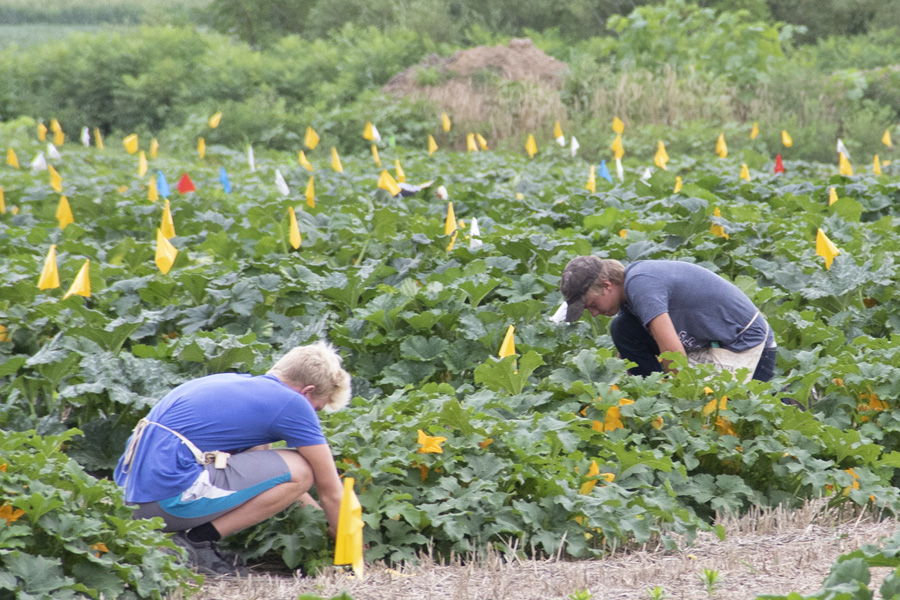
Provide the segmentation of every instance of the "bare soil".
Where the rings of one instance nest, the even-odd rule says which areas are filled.
[[[720,600],[749,600],[760,594],[812,593],[819,590],[835,559],[866,544],[876,544],[895,534],[897,521],[860,509],[834,509],[821,502],[812,502],[794,512],[779,509],[719,520],[727,532],[724,542],[711,533],[702,533],[692,545],[673,552],[654,547],[618,553],[606,559],[589,561],[533,560],[487,551],[480,556],[441,565],[425,557],[417,564],[390,569],[382,565],[368,565],[364,578],[358,579],[343,570],[334,569],[317,577],[290,577],[261,573],[245,579],[209,579],[194,597],[204,600],[232,600],[256,598],[271,600],[294,600],[301,594],[316,594],[326,599],[345,591],[356,600],[417,599],[479,599],[542,600],[568,597],[584,590],[597,599],[650,599],[648,591],[660,586],[669,600],[712,598]],[[711,596],[701,578],[705,569],[718,571],[719,577]],[[891,569],[873,569],[873,590]]]

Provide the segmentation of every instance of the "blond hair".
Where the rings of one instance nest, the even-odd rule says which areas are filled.
[[[330,412],[338,410],[348,404],[351,396],[350,376],[342,367],[342,360],[335,348],[326,342],[316,342],[306,346],[298,346],[290,350],[276,362],[268,372],[292,387],[302,388],[310,385],[315,386],[317,395],[328,397],[329,401],[324,408]]]
[[[611,283],[619,285],[624,284],[625,268],[623,264],[617,260],[613,259],[601,259],[601,267],[593,283],[591,284],[590,289],[602,289],[604,282],[608,281]]]

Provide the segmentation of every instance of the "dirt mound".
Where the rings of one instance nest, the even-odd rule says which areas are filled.
[[[512,39],[507,46],[479,47],[458,51],[448,58],[432,54],[420,63],[397,74],[383,87],[383,91],[392,95],[428,100],[452,117],[455,130],[480,130],[495,140],[521,135],[523,131],[535,131],[558,119],[564,119],[565,113],[558,92],[568,68],[567,64],[549,56],[535,46],[530,39]],[[456,138],[455,145],[461,142]]]

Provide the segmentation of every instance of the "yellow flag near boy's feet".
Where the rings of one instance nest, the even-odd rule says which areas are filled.
[[[50,289],[54,289],[59,287],[60,283],[56,260],[56,245],[52,244],[45,260],[38,284],[39,290]]]
[[[90,297],[91,293],[91,288],[89,274],[89,267],[90,261],[88,258],[85,262],[78,273],[72,285],[68,291],[63,297],[63,300],[73,295],[79,295],[83,297]]]
[[[826,269],[829,270],[834,259],[840,252],[833,242],[829,239],[820,227],[817,231],[816,246],[816,254],[823,257],[825,260]]]
[[[178,253],[178,251],[165,236],[160,229],[157,229],[157,245],[155,259],[155,263],[159,269],[163,274],[167,274],[173,265]]]
[[[363,532],[362,507],[353,489],[355,479],[351,477],[344,477],[343,484],[343,494],[339,510],[338,524],[335,539],[335,546],[334,565],[351,565],[355,575],[360,579],[364,576],[363,542]]]

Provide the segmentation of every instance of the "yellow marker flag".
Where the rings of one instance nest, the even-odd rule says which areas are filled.
[[[209,127],[214,129],[218,127],[220,124],[222,116],[222,112],[217,112],[209,118],[208,125],[209,123]]]
[[[299,164],[311,172],[314,170],[313,167],[306,157],[305,152],[301,150],[298,155]]]
[[[844,176],[853,176],[854,172],[851,164],[849,160],[842,151],[839,155],[839,173]]]
[[[366,140],[371,141],[375,141],[375,137],[373,125],[370,120],[365,124],[362,136]]]
[[[59,200],[55,216],[58,221],[58,225],[62,231],[70,224],[74,223],[73,215],[68,201],[66,196],[62,195]]]
[[[202,159],[205,157],[206,149],[206,143],[204,137],[199,137],[197,147],[197,152],[200,159]]]
[[[401,191],[396,181],[387,170],[383,170],[380,175],[377,188],[387,190],[392,196],[398,195]]]
[[[657,151],[654,157],[654,164],[658,167],[664,170],[667,170],[666,163],[670,160],[667,153],[663,142],[659,139],[658,144]]]
[[[590,167],[589,176],[585,188],[587,190],[592,194],[596,192],[596,184],[595,169],[592,164]]]
[[[840,252],[831,240],[824,233],[820,227],[817,231],[816,246],[816,254],[823,257],[825,260],[826,269],[830,269],[833,260]]]
[[[37,124],[37,133],[39,141],[46,141],[46,138],[48,130],[46,126],[42,122]]]
[[[428,155],[432,155],[438,150],[438,146],[433,136],[429,134],[428,139]]]
[[[400,160],[396,158],[395,163],[396,180],[398,183],[402,183],[406,181],[406,177],[401,165]]]
[[[480,133],[476,133],[476,139],[481,150],[488,150],[488,145],[486,140]]]
[[[377,145],[372,144],[371,149],[373,160],[378,167],[382,166],[382,165]]]
[[[85,297],[90,297],[91,293],[91,290],[89,274],[89,266],[90,260],[86,260],[84,264],[81,268],[68,292],[62,297],[65,299],[72,295],[79,295]]]
[[[873,173],[876,175],[882,175],[881,163],[879,157],[880,156],[876,154],[874,157],[873,168]]]
[[[289,240],[292,247],[296,250],[301,246],[302,240],[301,236],[295,211],[293,207],[288,207],[289,219]]]
[[[451,128],[451,121],[449,117],[446,113],[442,113],[441,119],[442,123],[442,127],[444,132],[449,132]]]
[[[741,169],[739,177],[744,180],[749,181],[751,180],[750,176],[749,169],[746,163],[743,163]]]
[[[785,147],[792,147],[792,139],[791,137],[786,130],[782,130],[782,142]]]
[[[467,152],[477,152],[478,148],[476,144],[474,133],[468,133],[466,138],[467,142]]]
[[[157,184],[155,178],[150,178],[148,186],[148,192],[147,196],[149,201],[154,202],[158,201],[159,196]]]
[[[163,235],[168,239],[174,238],[176,234],[175,232],[174,223],[168,198],[165,200],[165,204],[161,220],[160,229]]]
[[[61,130],[54,132],[54,138],[53,142],[55,146],[60,147],[64,144],[65,140],[65,133]]]
[[[444,235],[450,235],[457,230],[457,224],[454,209],[451,201],[448,205],[447,214],[445,224],[445,228]]]
[[[750,140],[754,140],[758,137],[759,133],[758,123],[754,121],[753,126],[750,135]]]
[[[19,169],[20,167],[17,156],[13,148],[9,148],[7,152],[7,156],[6,161],[8,165],[15,169]]]
[[[829,206],[833,205],[833,204],[839,200],[836,190],[837,189],[833,186],[829,188]]]
[[[158,155],[159,145],[159,141],[154,137],[151,141],[149,149],[149,155],[151,159],[156,159]]]
[[[309,208],[315,208],[315,197],[314,176],[310,176],[306,189],[305,194],[307,204]]]
[[[95,144],[98,149],[103,150],[104,148],[102,136],[99,128],[94,128],[94,134]]]
[[[123,139],[123,145],[126,150],[129,154],[133,154],[138,151],[138,146],[139,142],[137,134],[131,134]]]
[[[621,134],[617,134],[610,147],[610,149],[614,152],[616,160],[620,160],[624,154],[624,148],[622,140]]]
[[[50,186],[59,194],[62,190],[62,180],[59,174],[52,165],[48,165],[48,170]]]
[[[514,331],[515,329],[513,325],[509,325],[508,329],[506,333],[498,354],[500,358],[504,358],[508,356],[511,356],[516,354],[514,338]]]
[[[148,162],[144,151],[139,151],[138,170],[138,177],[141,178],[145,175],[148,169]]]
[[[881,140],[883,144],[889,148],[892,148],[892,143],[891,134],[889,129],[886,129]]]
[[[157,245],[155,259],[155,264],[163,274],[167,274],[173,265],[179,251],[169,241],[163,233],[161,229],[157,229]]]
[[[557,120],[554,124],[554,128],[553,137],[558,140],[562,137],[564,141],[564,135],[559,121]]]
[[[682,180],[680,176],[676,176],[676,179],[673,191],[673,194],[676,194],[680,192],[682,188]]]
[[[318,135],[312,127],[308,125],[305,135],[304,140],[304,144],[308,149],[313,150],[318,144],[320,139]]]
[[[529,158],[533,158],[537,152],[537,148],[535,140],[532,134],[528,134],[528,135],[525,147],[528,154]]]
[[[612,123],[612,128],[615,133],[620,136],[624,133],[625,126],[622,120],[618,116],[614,116]]]
[[[52,244],[45,260],[38,284],[39,290],[50,289],[54,289],[59,287],[60,283],[56,260],[56,245]]]
[[[343,167],[340,158],[336,149],[336,147],[332,147],[331,152],[332,158],[331,162],[331,166],[335,171],[339,173],[343,173]]]
[[[345,476],[343,482],[343,494],[340,506],[337,530],[335,540],[335,550],[334,565],[351,565],[355,575],[360,579],[364,574],[363,543],[363,529],[362,510],[361,505],[353,489],[355,479]]]
[[[711,233],[718,237],[724,237],[726,240],[729,239],[729,234],[726,233],[722,225],[718,225],[714,223],[712,224],[710,229]],[[715,217],[721,218],[721,215],[719,207],[715,207],[714,212]]]
[[[722,159],[726,158],[728,153],[727,147],[724,136],[724,133],[720,133],[717,141],[716,148],[716,154]]]
[[[6,214],[7,211],[5,203],[5,197],[4,190],[3,186],[0,186],[0,214]]]
[[[58,132],[62,130],[60,125],[57,119],[55,118],[54,117],[51,121],[50,127],[50,131],[54,132],[54,133]]]

